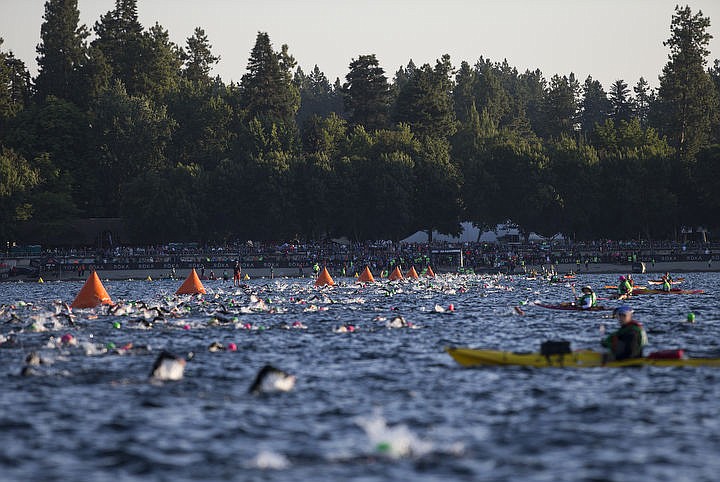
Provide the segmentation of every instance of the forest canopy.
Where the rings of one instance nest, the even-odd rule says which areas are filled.
[[[209,74],[221,59],[212,52],[211,33],[198,26],[183,46],[174,44],[163,25],[142,26],[138,19],[137,0],[120,0],[91,27],[79,24],[78,0],[48,0],[45,9],[37,51],[38,73],[33,79],[24,63],[0,45],[0,241],[12,241],[23,222],[50,233],[76,218],[121,217],[133,242],[317,239],[342,235],[354,240],[401,239],[418,230],[457,234],[462,220],[486,227],[510,220],[523,230],[549,236],[560,233],[573,239],[670,238],[683,226],[720,228],[720,60],[709,60],[710,18],[679,5],[671,15],[666,46],[669,55],[655,89],[644,79],[618,79],[606,87],[590,76],[579,80],[572,72],[548,76],[539,70],[520,71],[505,60],[454,61],[446,54],[431,64],[417,65],[411,60],[390,74],[373,54],[361,54],[351,60],[344,79],[329,80],[317,65],[308,73],[299,68],[288,45],[274,46],[266,32],[258,32],[242,80],[228,83]]]

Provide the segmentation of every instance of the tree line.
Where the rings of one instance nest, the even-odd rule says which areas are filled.
[[[631,86],[620,78],[607,88],[589,75],[583,82],[572,73],[547,77],[539,70],[524,70],[486,58],[454,65],[447,54],[432,64],[402,66],[390,78],[373,53],[353,58],[344,80],[330,81],[317,66],[307,73],[299,67],[286,44],[276,50],[266,32],[259,32],[241,81],[228,83],[209,74],[220,58],[213,53],[208,34],[199,26],[182,47],[173,43],[162,24],[144,28],[137,19],[137,0],[120,0],[90,28],[79,24],[78,0],[48,0],[37,51],[38,75],[32,78],[23,62],[0,46],[0,240],[12,240],[23,222],[60,237],[71,219],[90,217],[123,217],[134,242],[318,239],[328,236],[346,236],[351,239],[400,239],[417,230],[458,233],[461,220],[488,227],[511,219],[525,233],[562,234],[576,239],[670,237],[682,226],[720,227],[720,61],[708,66],[710,18],[678,5],[671,20],[667,60],[654,90],[643,77]]]

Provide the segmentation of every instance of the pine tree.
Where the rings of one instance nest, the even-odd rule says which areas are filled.
[[[438,60],[434,69],[428,63],[416,70],[399,92],[396,108],[395,121],[409,124],[413,131],[423,136],[430,136],[436,138],[446,138],[452,136],[456,131],[456,122],[451,93],[452,87],[450,76],[452,69],[449,56],[445,55],[442,59]]]
[[[390,92],[388,82],[384,71],[380,66],[375,54],[359,56],[357,60],[353,59],[349,66],[350,70],[346,76],[346,82],[343,86],[345,105],[351,123],[355,125],[362,125],[369,130],[381,129],[388,125]]]
[[[591,76],[588,76],[583,85],[583,98],[580,108],[580,122],[583,133],[588,134],[594,130],[596,124],[603,124],[608,117],[610,105],[607,95],[599,81],[593,80]]]
[[[612,82],[609,93],[609,98],[611,106],[611,116],[616,123],[623,121],[628,122],[632,116],[632,109],[631,100],[629,96],[630,90],[625,82],[621,79]]]
[[[41,101],[50,95],[69,100],[81,105],[85,102],[79,97],[84,91],[81,87],[80,71],[87,61],[87,50],[86,39],[90,35],[85,25],[79,25],[79,11],[77,7],[77,0],[48,0],[45,4],[44,22],[41,27],[41,42],[36,48],[38,55],[37,59],[39,71],[35,83],[37,95]]]
[[[670,47],[669,62],[663,67],[658,94],[662,134],[667,135],[679,158],[683,160],[691,160],[701,147],[708,142],[712,117],[717,115],[718,98],[709,75],[705,70],[706,58],[709,54],[708,46],[712,36],[708,32],[711,20],[700,12],[694,15],[689,7],[682,8],[678,6],[672,18],[671,29],[672,35],[663,45]]]
[[[638,118],[642,126],[646,127],[648,123],[649,114],[652,102],[654,101],[654,94],[647,82],[643,77],[640,77],[639,81],[633,89],[635,95],[632,102],[632,107],[635,117]]]
[[[4,41],[0,36],[0,136],[3,132],[2,128],[4,121],[12,117],[26,107],[30,101],[30,75],[22,61],[14,57],[12,52],[3,52],[1,48]]]
[[[209,74],[213,66],[219,62],[220,57],[212,54],[212,47],[204,30],[196,26],[193,36],[189,37],[186,42],[186,47],[181,55],[185,67],[183,73],[184,77],[193,82],[210,82]]]
[[[130,95],[140,94],[144,93],[142,89],[145,83],[143,77],[143,63],[146,59],[145,44],[143,37],[143,28],[138,19],[137,10],[137,0],[116,0],[114,9],[101,16],[100,21],[95,23],[94,28],[97,38],[92,42],[92,46],[99,48],[111,69],[114,78],[122,81]]]
[[[248,72],[241,79],[242,102],[250,118],[257,118],[268,128],[273,124],[281,124],[287,126],[294,125],[294,117],[299,107],[300,96],[297,87],[293,84],[291,70],[294,66],[294,59],[287,53],[287,46],[283,45],[281,52],[277,53],[273,50],[268,33],[259,32],[248,62]]]

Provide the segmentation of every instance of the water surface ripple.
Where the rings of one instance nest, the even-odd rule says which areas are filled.
[[[720,370],[715,368],[551,369],[501,368],[462,369],[442,349],[454,345],[536,352],[543,339],[568,339],[575,348],[598,348],[601,324],[612,330],[617,323],[605,315],[554,311],[526,304],[522,317],[512,308],[525,301],[560,302],[571,298],[570,285],[510,278],[444,276],[432,281],[358,287],[349,279],[332,290],[316,291],[308,280],[252,280],[241,290],[221,281],[207,283],[205,302],[185,298],[181,316],[143,325],[137,312],[115,317],[105,309],[76,311],[74,323],[52,313],[63,310],[53,300],[71,301],[82,284],[73,282],[0,284],[0,348],[0,475],[1,480],[87,481],[182,480],[470,480],[591,481],[602,480],[711,481],[718,480],[720,444]],[[720,274],[688,274],[684,287],[705,289],[708,294],[688,296],[641,296],[631,302],[650,337],[650,350],[683,347],[692,356],[720,357],[720,310],[715,306]],[[170,306],[178,281],[105,283],[115,301],[143,301],[149,305]],[[256,373],[266,362],[297,375],[296,388],[290,393],[255,396],[246,393]],[[180,382],[149,383],[148,376],[153,361],[162,348],[178,354],[195,353]],[[34,350],[47,361],[30,376],[20,376],[26,355]],[[598,287],[615,282],[610,275],[584,275],[577,282]],[[386,320],[400,314],[414,327],[388,330]],[[270,311],[247,312],[253,294],[263,299]],[[213,342],[238,345],[238,351],[209,352],[207,347]],[[58,345],[58,340],[68,332],[78,339],[80,346]],[[103,349],[109,342],[119,347],[132,343],[133,349],[125,353]],[[453,303],[454,314],[435,314],[432,308]],[[357,331],[337,334],[333,328],[351,323]],[[684,322],[690,310],[697,316],[695,325]],[[225,309],[222,322],[212,322],[218,309]],[[291,328],[298,321],[308,329]]]

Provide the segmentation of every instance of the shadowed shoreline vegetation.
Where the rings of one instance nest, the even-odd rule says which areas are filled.
[[[267,34],[259,31],[241,82],[228,84],[209,74],[220,58],[212,53],[211,34],[198,27],[184,45],[174,45],[162,24],[145,27],[138,22],[137,0],[120,0],[90,28],[79,24],[78,0],[48,0],[37,53],[38,75],[32,79],[24,63],[0,45],[0,242],[13,242],[23,224],[32,224],[42,240],[61,238],[70,221],[79,218],[123,218],[131,238],[122,242],[148,244],[178,241],[226,242],[231,240],[316,239],[342,235],[354,240],[383,239],[399,240],[418,230],[457,234],[462,220],[489,227],[511,219],[524,233],[561,234],[573,239],[673,238],[682,227],[720,228],[720,61],[709,62],[710,19],[688,7],[675,7],[667,40],[668,62],[659,74],[659,87],[653,90],[645,79],[614,81],[607,90],[590,76],[581,81],[572,73],[547,76],[539,70],[521,72],[507,63],[484,58],[455,65],[447,54],[431,65],[408,64],[389,75],[374,54],[360,54],[350,62],[345,79],[331,82],[317,65],[307,74],[298,66],[287,44],[276,50]]]

